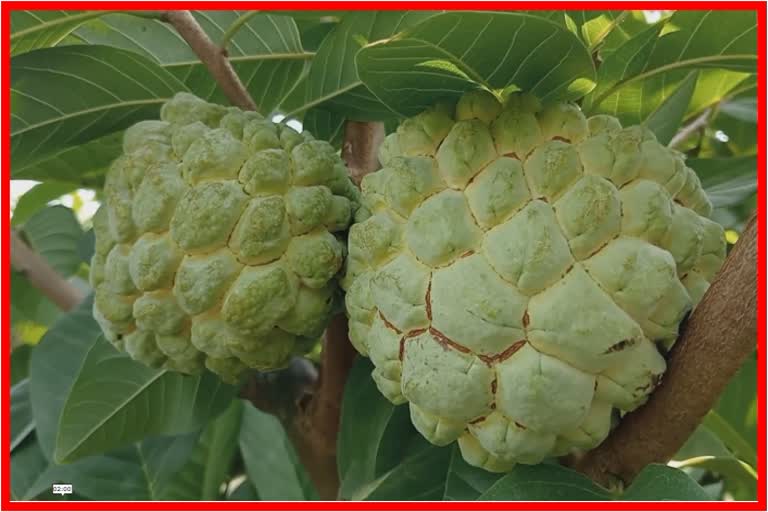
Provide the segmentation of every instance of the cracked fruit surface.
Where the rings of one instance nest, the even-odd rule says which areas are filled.
[[[347,229],[360,195],[347,176],[346,167],[329,144],[270,121],[256,113],[210,104],[187,93],[179,93],[161,108],[161,120],[141,121],[124,132],[123,153],[112,165],[106,177],[103,204],[94,218],[95,252],[91,265],[91,282],[95,289],[94,315],[108,340],[144,364],[194,374],[206,367],[232,383],[248,368],[267,370],[285,366],[291,357],[308,350],[327,325],[338,289],[335,276],[342,266],[344,246],[334,233]]]
[[[493,471],[507,471],[516,463],[535,464],[547,457],[591,449],[601,443],[623,414],[640,406],[659,382],[666,368],[663,352],[676,340],[680,323],[700,299],[724,259],[726,246],[722,228],[707,218],[712,208],[695,173],[685,165],[684,155],[661,145],[650,131],[639,126],[625,127],[608,115],[586,118],[575,104],[544,105],[525,93],[514,93],[502,104],[490,92],[467,92],[454,107],[437,106],[403,122],[380,146],[382,169],[363,178],[360,209],[350,230],[344,283],[352,344],[376,365],[372,375],[381,392],[395,404],[408,403],[414,426],[431,442],[440,446],[456,441],[468,463]]]

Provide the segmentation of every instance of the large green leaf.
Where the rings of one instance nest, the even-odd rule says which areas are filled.
[[[360,77],[373,94],[393,110],[404,115],[412,115],[435,103],[438,98],[457,98],[466,90],[480,86],[492,90],[514,87],[534,93],[543,100],[576,99],[590,90],[594,84],[594,67],[591,56],[580,40],[565,28],[541,17],[516,13],[453,12],[436,15],[393,38],[367,46],[358,53],[356,60]],[[499,47],[499,41],[507,41],[506,45]]]
[[[50,492],[51,484],[59,482],[71,483],[78,493],[88,498],[96,500],[160,500],[169,487],[187,476],[183,470],[198,445],[199,432],[194,432],[189,434],[149,438],[139,443],[104,454],[82,458],[70,464],[60,465],[48,462],[22,496],[25,499],[34,499]],[[202,475],[200,471],[196,491],[186,498],[193,499],[199,495]]]
[[[49,463],[34,436],[29,438],[16,450],[10,456],[10,477],[11,499],[16,500],[23,499],[28,493],[41,473],[45,471]]]
[[[178,91],[186,89],[173,75],[148,59],[134,53],[104,46],[65,46],[41,49],[11,58],[11,167],[26,167],[66,148],[84,143],[122,129],[141,119],[157,117],[160,105]]]
[[[106,11],[92,10],[88,11],[36,10],[13,10],[10,14],[10,24],[11,56],[33,50],[57,45],[81,24],[90,19],[103,15]]]
[[[11,387],[10,406],[10,412],[11,434],[10,448],[11,452],[34,430],[34,423],[29,396],[29,380],[25,379]]]
[[[630,40],[608,57],[601,68],[598,78],[598,85],[585,103],[589,111],[617,115],[624,124],[635,124],[644,120],[680,83],[692,69],[716,68],[745,73],[754,73],[756,68],[756,14],[752,11],[723,11],[682,10],[677,12],[665,21]],[[663,34],[659,37],[655,37],[663,25]]]
[[[287,436],[283,427],[276,417],[263,412],[248,404],[244,408],[239,440],[241,454],[245,464],[248,480],[262,499],[288,501],[314,499],[316,495],[290,441]]]
[[[348,118],[362,120],[384,119],[393,116],[392,112],[367,90],[358,74],[358,67],[355,61],[355,54],[367,43],[390,37],[430,17],[434,13],[426,11],[354,11],[344,16],[341,21],[322,42],[312,63],[307,79],[307,85],[303,95],[285,106],[290,116],[314,107],[321,106],[328,110],[334,110]]]
[[[74,274],[80,266],[79,244],[83,234],[83,230],[71,209],[63,206],[58,205],[45,208],[32,215],[23,225],[22,232],[31,248],[40,254],[62,276],[68,277]]]
[[[700,485],[682,471],[660,464],[649,464],[635,478],[632,483],[619,499],[628,501],[708,501],[712,499]]]
[[[715,207],[720,208],[737,205],[757,191],[757,160],[755,156],[747,156],[745,157],[723,158],[713,158],[705,159],[693,158],[686,160],[686,165],[695,170],[701,181],[705,191]]]
[[[457,445],[454,446],[448,469],[443,498],[443,500],[454,501],[468,501],[475,500],[505,475],[497,473],[492,473],[468,464],[464,459]]]
[[[744,363],[738,372],[729,382],[727,387],[720,397],[716,407],[718,414],[726,421],[755,449],[757,448],[757,405],[756,390],[758,385],[757,372],[757,357],[753,353]]]
[[[12,177],[19,179],[52,180],[67,181],[85,187],[95,187],[100,185],[104,174],[113,160],[121,154],[123,133],[116,132],[79,145],[65,147],[51,153],[39,159],[32,159],[20,164],[12,166],[11,173]]]
[[[154,475],[155,484],[149,486],[153,491],[154,499],[173,500],[216,500],[220,498],[220,488],[230,473],[232,464],[237,451],[238,434],[241,426],[242,404],[239,400],[232,400],[226,411],[209,423],[203,431],[198,444],[183,466],[172,472],[168,466],[162,467],[155,464],[151,466],[156,470],[163,469],[163,473]],[[143,450],[144,454],[153,454],[152,460],[159,460],[158,453],[163,456],[166,451],[156,442],[154,451]],[[146,446],[146,442],[139,447]]]
[[[11,386],[15,385],[28,377],[31,354],[33,347],[25,344],[13,348],[10,357]]]
[[[341,421],[338,443],[338,463],[340,479],[340,498],[349,499],[383,474],[395,467],[409,452],[415,440],[420,440],[420,436],[412,426],[407,406],[396,407],[382,396],[371,377],[372,365],[368,358],[358,357],[349,375],[342,404]]]
[[[38,441],[47,458],[52,458],[61,412],[67,395],[75,380],[88,348],[93,344],[102,331],[91,315],[92,297],[88,297],[77,309],[60,317],[44,336],[32,353],[30,364],[30,388],[32,409],[35,421]]]
[[[675,91],[670,95],[645,119],[644,123],[655,135],[659,143],[667,146],[679,129],[687,108],[691,100],[698,76],[698,71],[693,71],[681,83]]]
[[[230,61],[262,113],[268,113],[276,108],[295,84],[312,54],[304,51],[295,22],[290,17],[261,14],[250,18],[233,37],[227,49]],[[210,101],[226,103],[226,99],[207,69],[170,24],[152,19],[145,19],[123,14],[112,14],[83,25],[74,33],[82,40],[90,44],[102,44],[124,49],[141,54],[159,64],[185,84],[192,92]],[[226,10],[192,11],[194,16],[212,40],[218,42],[227,28],[246,11]]]
[[[149,368],[133,360],[127,354],[119,352],[100,336],[87,350],[62,409],[54,455],[56,462],[68,462],[86,455],[105,452],[151,435],[166,435],[188,432],[198,428],[226,407],[234,394],[234,388],[224,384],[210,373],[192,377],[169,371]]]
[[[587,477],[570,469],[554,464],[540,464],[535,466],[521,465],[515,466],[512,471],[501,478],[479,496],[478,500],[569,501],[579,501],[583,500],[598,501],[607,500],[611,497],[608,492],[595,484]]]
[[[361,499],[374,501],[405,500],[419,501],[424,500],[439,500],[443,498],[446,484],[446,473],[452,451],[450,447],[438,447],[427,445],[420,450],[408,456],[392,469],[368,485],[361,489],[353,499]]]

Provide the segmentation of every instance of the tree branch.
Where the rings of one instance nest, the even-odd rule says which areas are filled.
[[[326,331],[319,378],[286,398],[274,400],[268,398],[275,395],[259,384],[259,376],[254,376],[240,394],[261,409],[279,415],[289,436],[321,499],[332,500],[337,499],[339,484],[336,456],[337,437],[339,430],[341,406],[346,380],[353,363],[356,353],[348,337],[348,323],[344,313],[339,313],[331,321]],[[378,169],[377,151],[384,134],[383,123],[374,123],[347,121],[342,155],[354,180],[359,183],[363,176]],[[290,410],[286,412],[282,404],[287,404]],[[313,391],[308,394],[309,386]]]
[[[698,131],[706,127],[709,121],[711,109],[707,109],[691,122],[685,126],[677,133],[675,135],[669,143],[667,147],[674,148],[678,146]]]
[[[63,311],[70,311],[83,300],[84,294],[76,287],[60,275],[37,253],[31,248],[12,230],[10,234],[11,252],[11,262],[12,268],[21,273],[30,281],[31,285],[37,289]]]
[[[573,463],[574,467],[599,483],[610,486],[616,480],[628,484],[644,466],[652,462],[666,463],[680,448],[714,405],[730,379],[756,347],[757,331],[756,275],[757,229],[756,218],[753,217],[703,299],[691,315],[680,338],[672,350],[668,359],[668,368],[661,383],[644,406],[625,416],[619,425],[601,445]]]
[[[226,55],[208,36],[199,24],[188,10],[164,11],[162,19],[172,25],[200,59],[207,67],[221,89],[233,105],[246,110],[257,110],[257,106],[234,70]]]

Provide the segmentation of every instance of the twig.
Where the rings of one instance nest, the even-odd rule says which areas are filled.
[[[62,311],[70,311],[83,300],[84,294],[76,287],[60,275],[36,252],[21,239],[15,231],[11,231],[10,237],[11,249],[11,262],[12,268],[26,276],[32,286],[38,289],[42,294],[53,302]]]
[[[364,175],[376,170],[379,166],[377,151],[385,136],[384,124],[380,122],[369,122],[347,121],[344,141],[342,147],[342,157],[346,162],[351,177],[358,186]]]
[[[227,58],[213,42],[188,10],[174,10],[163,13],[163,20],[171,24],[188,44],[198,57],[207,67],[219,86],[232,104],[246,110],[257,110],[257,106],[246,89]]]
[[[714,405],[730,379],[756,347],[757,331],[756,257],[757,247],[757,224],[754,216],[727,258],[725,264],[701,302],[691,315],[681,337],[671,351],[663,381],[644,406],[625,416],[619,425],[600,446],[573,463],[574,467],[602,484],[610,486],[617,479],[627,485],[649,462],[666,463],[680,448]]]
[[[707,109],[690,123],[677,132],[668,145],[670,148],[674,148],[678,146],[699,130],[704,128],[708,125],[711,109]]]

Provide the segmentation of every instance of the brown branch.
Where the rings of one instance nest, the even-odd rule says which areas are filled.
[[[319,378],[315,382],[311,393],[307,394],[310,383],[287,398],[275,400],[269,389],[259,385],[259,377],[253,377],[240,394],[262,410],[278,414],[281,419],[291,440],[321,499],[332,500],[337,499],[339,484],[336,456],[337,440],[344,387],[356,353],[348,337],[348,323],[344,313],[339,313],[331,321],[326,331]],[[384,124],[347,121],[342,155],[354,180],[359,182],[365,174],[375,171],[379,166],[376,155],[384,134]]]
[[[25,276],[33,287],[37,289],[63,311],[70,311],[83,300],[84,294],[75,286],[60,275],[36,252],[21,239],[15,231],[11,231],[10,235],[11,251],[11,267]]]
[[[344,140],[342,147],[342,157],[347,164],[350,175],[354,182],[359,185],[364,175],[374,171],[379,168],[378,155],[378,149],[384,138],[385,134],[384,124],[379,122],[369,122],[347,121]]]
[[[603,485],[611,485],[617,479],[627,485],[648,463],[665,463],[675,455],[716,402],[729,380],[740,367],[747,356],[755,350],[757,335],[756,275],[757,223],[753,217],[703,299],[691,315],[680,338],[671,352],[663,381],[644,406],[625,416],[620,424],[601,445],[574,463],[574,467]]]
[[[710,119],[711,109],[707,109],[700,115],[687,125],[682,128],[671,140],[668,145],[668,147],[673,148],[677,147],[698,131],[704,129],[707,125]]]
[[[257,106],[234,70],[226,55],[208,36],[193,16],[189,10],[173,10],[163,12],[162,19],[173,26],[198,57],[207,67],[221,89],[233,105],[246,110],[257,110]]]

